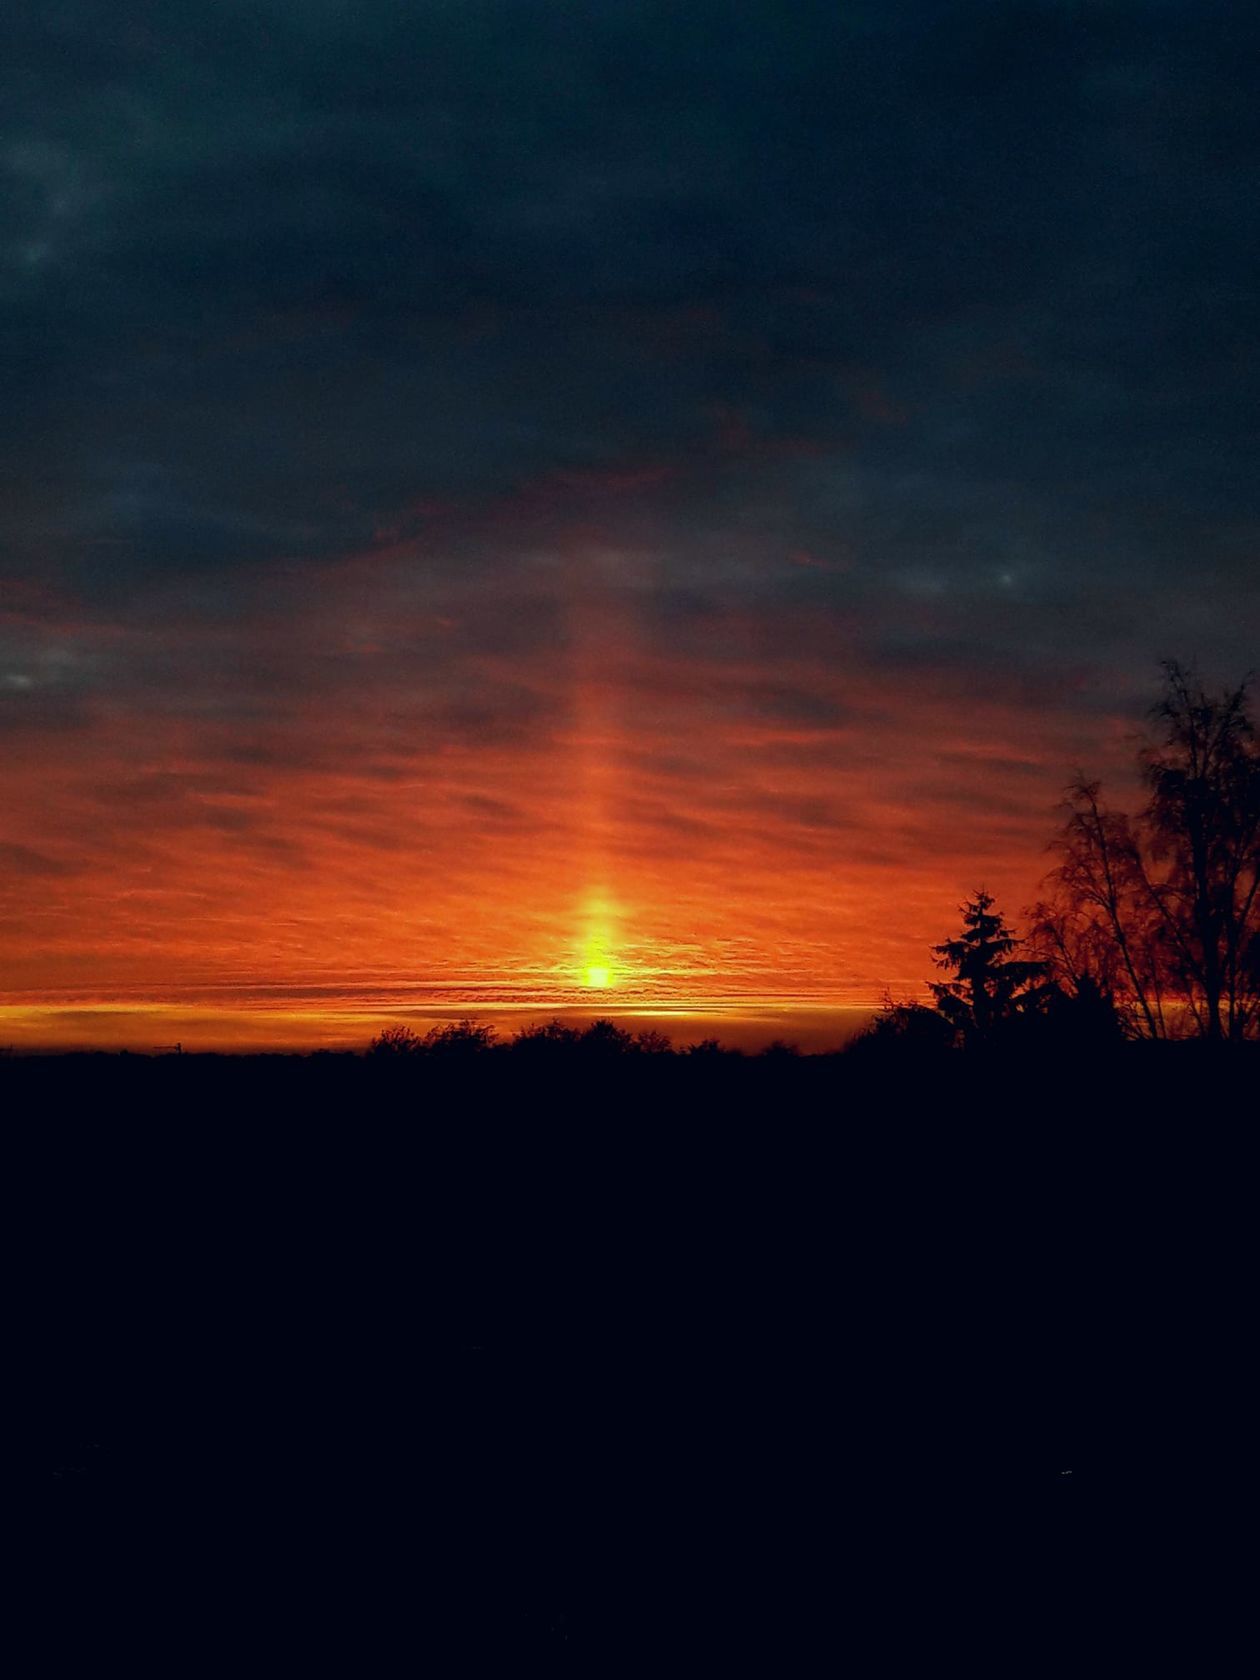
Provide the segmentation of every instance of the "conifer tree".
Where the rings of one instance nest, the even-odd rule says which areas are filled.
[[[937,967],[955,975],[953,979],[931,985],[937,1008],[966,1044],[990,1041],[1014,1020],[1031,1011],[1041,1000],[1047,964],[1018,958],[1013,954],[1022,943],[1008,928],[991,894],[981,888],[961,909],[963,929],[960,935],[933,947]]]

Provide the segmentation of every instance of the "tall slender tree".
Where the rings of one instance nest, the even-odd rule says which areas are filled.
[[[1103,806],[1101,784],[1079,775],[1065,792],[1060,830],[1053,843],[1061,861],[1049,878],[1053,895],[1031,910],[1033,949],[1046,961],[1057,983],[1074,997],[1089,989],[1110,1001],[1131,1037],[1167,1037],[1167,1020],[1163,1009],[1164,965],[1160,930],[1143,871],[1137,835],[1129,818]]]
[[[1151,859],[1161,873],[1148,872],[1151,898],[1166,936],[1171,970],[1207,1039],[1247,1037],[1260,1008],[1260,745],[1247,706],[1247,683],[1214,697],[1195,679],[1172,662],[1165,667],[1166,690],[1154,713],[1162,737],[1145,752],[1143,769],[1151,798],[1146,813]]]
[[[1248,704],[1248,683],[1212,694],[1195,674],[1175,662],[1167,662],[1162,696],[1150,712],[1153,734],[1139,757],[1149,802],[1136,820],[1106,807],[1099,782],[1079,775],[1069,790],[1056,846],[1061,861],[1049,878],[1051,897],[1034,911],[1036,941],[1060,982],[1075,990],[1086,973],[1120,1005],[1134,1034],[1154,1038],[1191,1034],[1216,1042],[1260,1036],[1260,742]]]

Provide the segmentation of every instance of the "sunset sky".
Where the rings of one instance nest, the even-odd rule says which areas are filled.
[[[837,1042],[885,992],[916,993],[964,895],[984,882],[1013,917],[1034,896],[1060,790],[1077,765],[1122,778],[1163,657],[1181,657],[1222,683],[1260,662],[1257,411],[1260,11],[1249,4],[732,0],[256,0],[200,4],[64,0],[14,8],[2,29],[0,529],[0,1044],[359,1044],[381,1024],[480,1012],[505,1025],[569,1008],[662,1021],[674,1034]]]

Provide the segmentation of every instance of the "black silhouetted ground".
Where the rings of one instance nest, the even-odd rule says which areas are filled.
[[[654,1058],[597,1066],[375,1066],[354,1058],[17,1058],[1,1066],[8,1180],[23,1211],[19,1284],[37,1319],[37,1347],[15,1365],[36,1419],[56,1604],[51,1640],[174,1673],[204,1659],[262,1669],[321,1663],[373,1674],[420,1662],[487,1672],[842,1664],[878,1628],[889,1673],[929,1649],[992,1653],[1012,1671],[1185,1541],[1187,1511],[1210,1509],[1230,1471],[1237,1388],[1246,1365],[1251,1057],[1129,1052],[1102,1068],[955,1057],[916,1069],[835,1059],[695,1065]]]

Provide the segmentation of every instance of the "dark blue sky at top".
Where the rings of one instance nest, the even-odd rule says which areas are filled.
[[[1068,666],[1105,705],[1148,687],[1156,657],[1180,654],[1227,678],[1255,661],[1258,598],[1256,424],[1260,12],[1248,5],[827,3],[277,0],[189,5],[53,0],[11,9],[3,28],[4,135],[0,152],[1,568],[14,614],[0,629],[11,682],[0,703],[22,728],[70,722],[98,688],[162,710],[215,675],[179,653],[191,626],[250,622],[275,578],[399,544],[417,592],[455,575],[480,603],[473,638],[540,654],[560,631],[545,597],[520,582],[529,557],[589,526],[605,545],[656,555],[655,585],[635,598],[643,635],[685,656],[694,625],[734,607],[758,616],[768,691],[805,607],[894,684],[936,673],[1056,700]],[[107,650],[75,662],[74,635],[140,624],[170,627],[163,656]],[[234,682],[265,684],[243,657]]]

